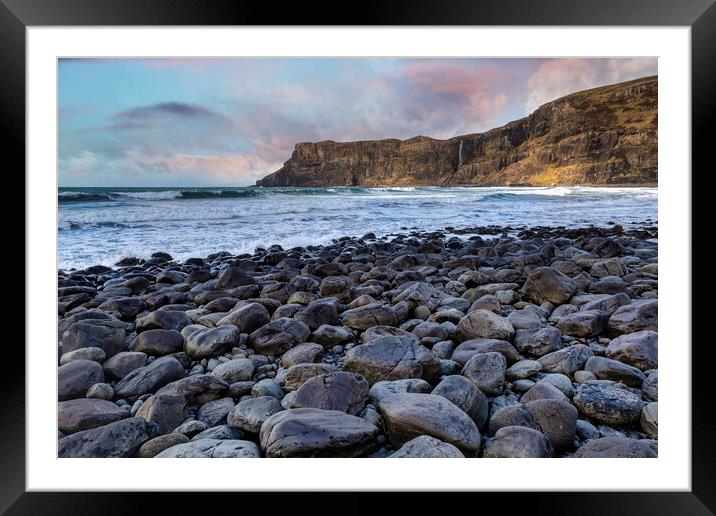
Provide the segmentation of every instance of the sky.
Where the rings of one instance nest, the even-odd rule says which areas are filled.
[[[657,74],[656,58],[556,58],[552,59],[472,58],[235,58],[77,59],[60,59],[58,72],[59,186],[147,187],[152,186],[245,186],[280,168],[298,142],[329,140],[340,141],[392,138],[406,139],[418,135],[442,139],[489,130],[530,114],[540,105],[575,91]]]

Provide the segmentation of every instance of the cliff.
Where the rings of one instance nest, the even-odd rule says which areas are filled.
[[[543,105],[530,115],[490,131],[440,140],[419,136],[404,141],[393,139],[341,143],[332,141],[297,144],[290,159],[277,171],[257,181],[257,186],[407,186],[452,185],[511,186],[653,184],[657,183],[657,76],[577,92]]]

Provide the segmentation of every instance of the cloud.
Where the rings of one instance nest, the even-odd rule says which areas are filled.
[[[574,58],[564,59],[551,59],[542,63],[534,74],[527,80],[528,98],[526,104],[526,111],[530,113],[543,104],[577,91],[657,74],[657,58],[614,58],[606,59]]]
[[[120,112],[114,115],[114,118],[118,120],[144,120],[168,117],[187,118],[193,119],[200,118],[210,118],[219,117],[221,116],[201,106],[186,103],[174,102],[165,102],[146,106],[142,106]]]

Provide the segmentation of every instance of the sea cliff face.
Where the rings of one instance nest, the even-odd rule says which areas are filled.
[[[508,186],[656,184],[657,180],[657,77],[654,76],[574,93],[541,106],[531,115],[490,131],[440,140],[419,136],[406,140],[391,139],[340,143],[332,141],[297,144],[290,159],[277,171],[256,182],[257,186],[436,186],[451,185]]]

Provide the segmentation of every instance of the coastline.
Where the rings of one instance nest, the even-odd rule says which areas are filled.
[[[59,457],[656,457],[658,445],[657,389],[658,229],[654,223],[626,230],[615,223],[607,227],[472,227],[335,238],[331,244],[285,249],[275,245],[240,255],[219,252],[179,262],[160,251],[147,260],[127,257],[114,267],[96,266],[58,274]]]

